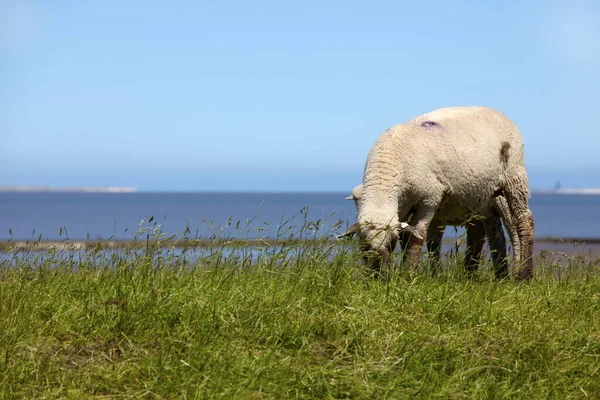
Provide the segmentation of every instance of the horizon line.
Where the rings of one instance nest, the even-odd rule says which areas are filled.
[[[48,193],[52,192],[57,193],[121,193],[125,194],[130,193],[233,193],[270,193],[274,194],[297,193],[345,193],[346,190],[252,190],[226,189],[187,189],[183,190],[175,189],[139,189],[133,186],[60,186],[36,186],[0,185],[0,192],[11,193]],[[600,195],[600,187],[568,188],[530,188],[531,194],[585,194]],[[349,188],[348,193],[353,189]]]

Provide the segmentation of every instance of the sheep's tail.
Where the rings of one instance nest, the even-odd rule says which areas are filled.
[[[503,186],[507,184],[507,173],[510,173],[510,170],[515,168],[515,163],[518,162],[518,157],[512,157],[511,145],[508,141],[502,141],[499,156],[502,168],[502,176],[500,188],[494,193],[495,199],[495,204],[501,215],[506,231],[508,232],[513,249],[513,260],[520,260],[521,249],[520,242],[517,230],[512,220],[511,211],[507,200],[504,194]],[[512,161],[513,165],[509,165],[509,161]]]
[[[505,188],[508,183],[516,177],[520,180],[528,181],[526,173],[524,171],[524,155],[523,150],[524,146],[522,143],[519,149],[514,148],[508,141],[503,141],[499,151],[499,155],[501,166],[501,172],[500,187]],[[527,193],[524,194],[529,198],[528,184],[527,187]]]

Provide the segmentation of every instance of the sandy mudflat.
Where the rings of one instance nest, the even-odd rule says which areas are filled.
[[[553,253],[558,256],[565,257],[561,255],[571,256],[580,255],[592,258],[600,258],[600,239],[594,238],[588,239],[566,239],[562,241],[555,239],[550,240],[546,239],[536,239],[534,246],[534,250],[535,254],[549,253]],[[454,241],[444,240],[444,250],[448,249],[454,246]],[[464,243],[461,243],[460,249],[464,249]],[[507,244],[509,244],[508,237],[507,239]],[[510,247],[508,251],[512,251]]]
[[[536,240],[534,247],[536,254],[546,254],[551,253],[555,257],[561,258],[579,255],[595,259],[600,257],[600,238],[567,238],[563,240],[557,239],[540,238]],[[106,248],[116,248],[129,247],[134,245],[139,246],[146,246],[146,241],[141,241],[134,242],[130,240],[74,240],[72,241],[40,241],[36,242],[20,241],[0,241],[0,251],[12,248],[19,248],[37,251],[42,251],[52,248],[59,250],[65,250],[72,249],[77,250],[90,249],[99,246]],[[442,251],[447,252],[451,250],[455,247],[457,240],[448,238],[443,241]],[[184,245],[183,241],[176,242],[166,241],[160,243],[163,248],[180,248]],[[270,242],[272,240],[240,240],[237,244],[245,244],[254,246]],[[196,242],[195,246],[204,247],[215,245],[215,243],[209,240]],[[465,243],[463,239],[458,240],[460,250],[464,250]],[[325,240],[328,244],[336,241]]]
[[[562,252],[568,254],[578,254],[593,255],[600,256],[600,243],[595,242],[591,243],[584,242],[580,243],[564,242],[558,242],[536,241],[535,246],[534,244],[536,253],[540,253],[542,251],[547,251]]]

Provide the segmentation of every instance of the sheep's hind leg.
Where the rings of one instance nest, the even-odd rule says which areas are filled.
[[[489,244],[494,272],[496,278],[501,279],[506,278],[508,275],[507,252],[506,247],[506,240],[500,217],[496,215],[493,215],[485,219],[485,231]]]
[[[528,280],[532,278],[533,274],[533,257],[534,235],[534,220],[531,211],[527,209],[527,210],[518,215],[516,219],[516,224],[521,246],[521,259],[519,264],[514,266],[516,270],[515,272],[518,279]]]
[[[476,217],[466,223],[467,243],[465,261],[465,270],[470,275],[477,271],[480,260],[485,238],[485,227],[483,222],[480,217]]]
[[[493,209],[493,214],[501,216],[505,229],[509,236],[512,247],[514,269],[518,265],[521,259],[520,241],[518,233],[512,220],[511,212],[506,199],[505,195],[501,195],[495,198]],[[494,247],[491,243],[490,247]]]
[[[513,273],[517,279],[530,280],[533,275],[533,257],[534,235],[534,220],[531,212],[528,207],[528,199],[529,197],[528,184],[526,176],[523,172],[519,178],[509,182],[504,189],[504,193],[511,213],[511,221],[516,229],[518,235],[520,247],[520,253],[518,259],[515,254],[514,270]]]

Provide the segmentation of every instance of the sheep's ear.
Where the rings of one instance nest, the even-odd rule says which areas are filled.
[[[351,237],[358,232],[359,228],[359,226],[358,222],[356,222],[348,227],[345,232],[344,232],[336,237],[339,239],[349,237]]]
[[[345,200],[354,200],[353,196],[351,195],[347,197],[346,196]]]
[[[422,240],[424,239],[422,235],[412,226],[405,222],[401,222],[399,225],[398,229],[399,233],[404,232],[408,232],[412,235],[416,237],[417,239]]]

